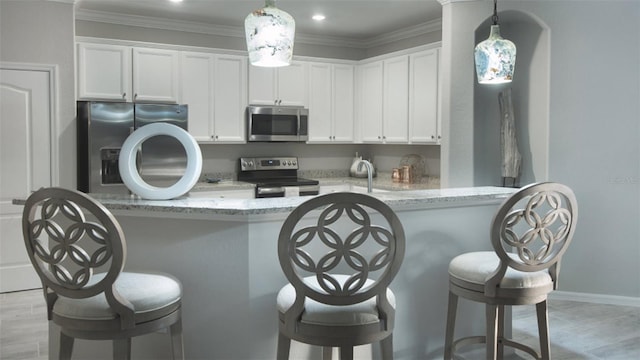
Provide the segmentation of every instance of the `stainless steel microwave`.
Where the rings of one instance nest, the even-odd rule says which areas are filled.
[[[308,109],[303,107],[285,106],[271,106],[251,105],[247,107],[247,140],[255,142],[285,142],[287,141],[300,142],[308,140]]]

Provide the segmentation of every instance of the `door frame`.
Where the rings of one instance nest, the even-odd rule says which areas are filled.
[[[0,69],[5,70],[40,71],[48,73],[49,83],[49,92],[50,96],[49,101],[50,131],[50,160],[51,167],[50,182],[52,186],[59,186],[59,153],[58,130],[58,108],[58,86],[59,82],[58,77],[58,66],[53,64],[19,63],[21,62],[0,62],[0,63]]]

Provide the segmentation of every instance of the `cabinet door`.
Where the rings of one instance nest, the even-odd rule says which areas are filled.
[[[259,67],[250,65],[248,70],[249,78],[249,103],[253,105],[273,105],[277,102],[276,85],[276,69],[272,68]]]
[[[410,141],[413,143],[436,143],[438,139],[438,79],[439,53],[437,49],[434,49],[410,55],[410,76],[409,107]]]
[[[178,91],[179,53],[175,51],[159,49],[139,48],[133,48],[133,79],[134,101],[166,102],[173,103],[178,103]]]
[[[332,113],[332,88],[331,65],[324,63],[311,63],[309,67],[309,138],[308,142],[331,142],[334,135],[332,127],[333,118]]]
[[[408,142],[408,103],[409,75],[408,56],[400,56],[400,57],[387,60],[384,61],[384,80],[383,125],[383,138],[386,143],[404,143]]]
[[[131,94],[131,48],[124,46],[78,43],[78,98],[84,100],[122,100],[129,101],[132,99]]]
[[[247,105],[247,57],[220,55],[216,57],[215,67],[214,84],[213,86],[215,103],[214,110],[214,133],[215,141],[224,142],[246,142],[245,125],[245,113]]]
[[[277,69],[278,76],[277,81],[277,97],[280,105],[301,106],[308,106],[308,101],[307,97],[308,91],[307,87],[308,81],[308,64],[303,62],[292,62],[290,66],[282,67]]]
[[[382,142],[383,90],[383,63],[379,61],[373,63],[362,65],[359,70],[360,102],[360,110],[359,114],[362,142]]]
[[[337,142],[345,142],[350,143],[354,141],[354,105],[355,101],[354,92],[354,66],[350,65],[333,65],[333,125],[333,140]]]
[[[188,105],[189,118],[188,123],[188,132],[198,141],[211,141],[214,133],[213,124],[213,91],[212,91],[214,55],[205,53],[201,53],[183,52],[181,59],[181,101]]]

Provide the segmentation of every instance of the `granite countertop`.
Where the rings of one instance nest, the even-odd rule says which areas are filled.
[[[132,212],[145,212],[147,216],[152,214],[179,215],[183,216],[196,215],[225,215],[242,216],[287,213],[311,197],[308,196],[255,199],[227,198],[207,198],[203,197],[193,198],[186,196],[171,200],[146,200],[133,196],[98,194],[91,195],[115,213],[121,211]],[[371,195],[383,201],[396,210],[407,209],[422,209],[472,205],[501,202],[516,190],[512,188],[492,187],[474,187],[470,188],[458,188],[394,191],[373,192]]]
[[[89,194],[114,212],[138,213],[143,216],[162,216],[173,217],[222,215],[227,216],[245,216],[269,214],[288,213],[311,197],[307,196],[253,199],[236,196],[240,192],[250,197],[254,188],[254,184],[233,180],[222,180],[216,183],[199,182],[188,194],[174,200],[146,200],[134,195],[102,194]],[[439,178],[424,178],[420,183],[412,184],[391,182],[391,177],[383,174],[373,179],[374,191],[371,195],[383,201],[395,209],[424,209],[500,202],[517,190],[513,188],[495,187],[477,187],[440,189]],[[321,192],[350,191],[366,193],[367,179],[343,176],[316,178],[320,181]],[[26,199],[14,199],[13,204],[23,205]]]

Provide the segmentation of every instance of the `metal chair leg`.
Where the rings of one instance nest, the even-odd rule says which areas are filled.
[[[290,346],[291,340],[280,332],[279,332],[278,336],[277,351],[277,360],[288,360],[290,351]]]
[[[497,360],[497,348],[498,316],[498,305],[486,304],[486,360]]]
[[[390,335],[382,340],[381,341],[381,358],[384,360],[392,360],[393,358],[393,334],[390,334]]]
[[[497,359],[504,359],[504,332],[505,322],[504,318],[505,310],[505,305],[498,305],[498,321],[497,344]]]
[[[173,360],[184,360],[184,352],[182,330],[182,324],[180,319],[177,322],[170,326],[171,344],[172,348]]]
[[[448,305],[447,320],[445,338],[444,359],[448,360],[452,359],[452,349],[455,326],[457,307],[458,300],[458,296],[451,292],[449,292]]]
[[[353,360],[353,347],[351,346],[347,346],[343,347],[340,347],[340,360]]]
[[[70,360],[72,354],[74,342],[74,338],[67,335],[62,332],[60,332],[60,340],[59,359],[62,360]]]
[[[550,345],[549,338],[548,315],[547,302],[546,300],[537,304],[536,303],[536,308],[538,325],[538,329],[540,342],[541,358],[544,360],[550,359]]]
[[[131,360],[131,338],[126,338],[124,339],[119,339],[113,340],[113,360]]]

